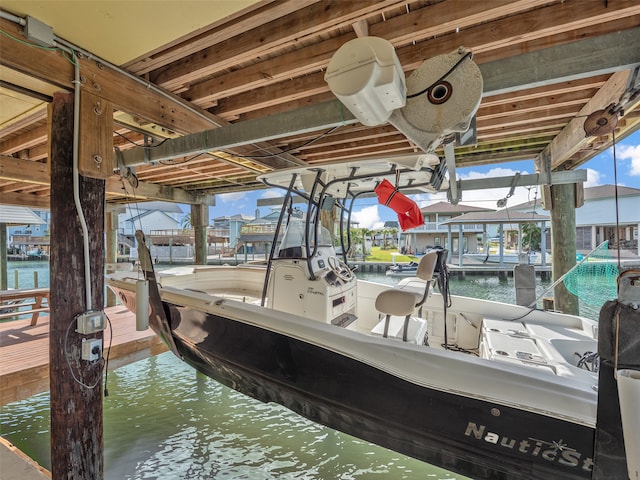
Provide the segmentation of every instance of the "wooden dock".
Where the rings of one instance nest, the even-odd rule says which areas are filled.
[[[36,326],[31,324],[31,319],[17,320],[0,323],[0,406],[49,390],[49,316],[41,316]],[[110,331],[108,326],[104,333],[104,356],[109,355],[109,370],[140,360],[167,350],[165,346],[151,329],[139,333],[135,328],[135,315],[122,306],[105,308],[106,313],[111,321],[113,333],[111,349],[109,353]]]

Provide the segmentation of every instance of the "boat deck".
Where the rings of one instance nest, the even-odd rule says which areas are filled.
[[[31,319],[17,320],[0,323],[0,406],[49,390],[49,316],[42,316],[36,325],[30,325]],[[135,328],[135,316],[121,305],[104,309],[112,323],[113,335],[110,353],[109,351],[110,329],[106,329],[104,334],[105,356],[109,352],[109,370],[166,351],[166,347],[151,329],[139,333]]]

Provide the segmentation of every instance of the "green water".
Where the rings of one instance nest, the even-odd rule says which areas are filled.
[[[258,479],[458,479],[462,477],[311,422],[277,405],[262,403],[240,394],[196,373],[169,352],[116,370],[109,374],[109,397],[104,399],[105,479]],[[44,466],[50,467],[48,394],[44,393],[23,401],[10,404],[0,409],[1,434]]]
[[[463,477],[313,423],[277,405],[262,403],[240,394],[196,373],[169,352],[109,372],[109,397],[104,399],[105,478],[110,479],[286,479],[459,479]],[[0,434],[45,467],[50,468],[49,436],[49,395],[45,393],[0,408]],[[512,278],[500,280],[495,276],[468,276],[466,280],[451,279],[451,293],[514,303],[515,293]],[[364,279],[395,283],[399,279],[378,274],[359,274]],[[48,286],[48,270],[38,276],[42,286]],[[596,318],[599,307],[582,315]],[[549,282],[542,282],[536,287],[539,294]]]
[[[46,261],[20,261],[18,262],[8,262],[7,273],[7,283],[9,288],[16,288],[16,278],[17,280],[17,288],[22,289],[28,289],[36,287],[49,287],[49,263]]]

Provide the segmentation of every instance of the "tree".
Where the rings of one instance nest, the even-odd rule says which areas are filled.
[[[183,230],[186,230],[192,228],[192,225],[191,214],[186,214],[186,215],[182,217],[180,221],[180,225]]]
[[[398,243],[397,247],[399,247],[398,236],[398,229],[394,227],[390,228],[390,234],[393,241],[392,240],[392,245],[394,245],[397,243]]]
[[[523,247],[530,251],[539,251],[541,243],[541,228],[537,225],[532,223],[528,223],[523,225],[522,229],[523,235]]]

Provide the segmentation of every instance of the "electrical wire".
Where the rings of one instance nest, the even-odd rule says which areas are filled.
[[[298,146],[292,147],[289,148],[280,152],[267,155],[256,156],[250,155],[244,156],[229,152],[224,152],[226,153],[241,157],[242,158],[252,159],[271,158],[276,157],[284,153],[288,153],[305,147],[314,143],[324,137],[332,133],[341,127],[341,124],[332,128],[318,136]]]
[[[406,98],[409,99],[417,97],[424,94],[428,92],[447,78],[465,59],[472,57],[472,52],[469,51],[464,55],[443,75],[437,80],[427,87],[420,91],[416,93],[412,94],[407,94]]]
[[[67,56],[68,52],[65,49],[58,46],[49,47],[41,45],[26,41],[12,35],[4,30],[0,29],[0,34],[16,42],[33,48],[37,48],[42,50],[55,51],[60,51],[63,57],[64,58],[69,61],[72,65],[76,66],[77,61],[74,54],[71,58]]]
[[[90,385],[85,383],[77,377],[69,359],[68,344],[68,338],[71,327],[78,322],[75,317],[68,325],[65,334],[63,344],[63,351],[66,362],[68,366],[73,379],[76,383],[85,388],[89,389],[93,389],[100,384],[102,379],[102,375],[101,374],[94,384]],[[89,365],[94,365],[102,361],[102,366],[104,369],[104,357],[99,357],[101,358],[95,361],[89,362]]]
[[[105,374],[104,383],[104,396],[107,397],[109,396],[107,384],[108,378],[108,366],[111,350],[113,338],[113,332],[112,323],[108,315],[105,312],[105,318],[106,316],[109,326],[110,332],[110,336],[109,345],[106,358],[105,359],[105,363],[104,370]]]
[[[152,145],[141,145],[130,139],[126,136],[117,131],[112,132],[121,137],[128,142],[133,145],[140,148],[151,149],[156,148],[160,146],[168,140],[170,139],[168,138],[164,138],[163,140],[156,144]]]
[[[618,271],[621,271],[620,235],[619,216],[619,194],[618,190],[617,169],[616,147],[615,128],[612,131],[613,139],[612,143],[613,149],[613,163],[615,191],[615,202],[616,226],[617,250],[617,263]]]

